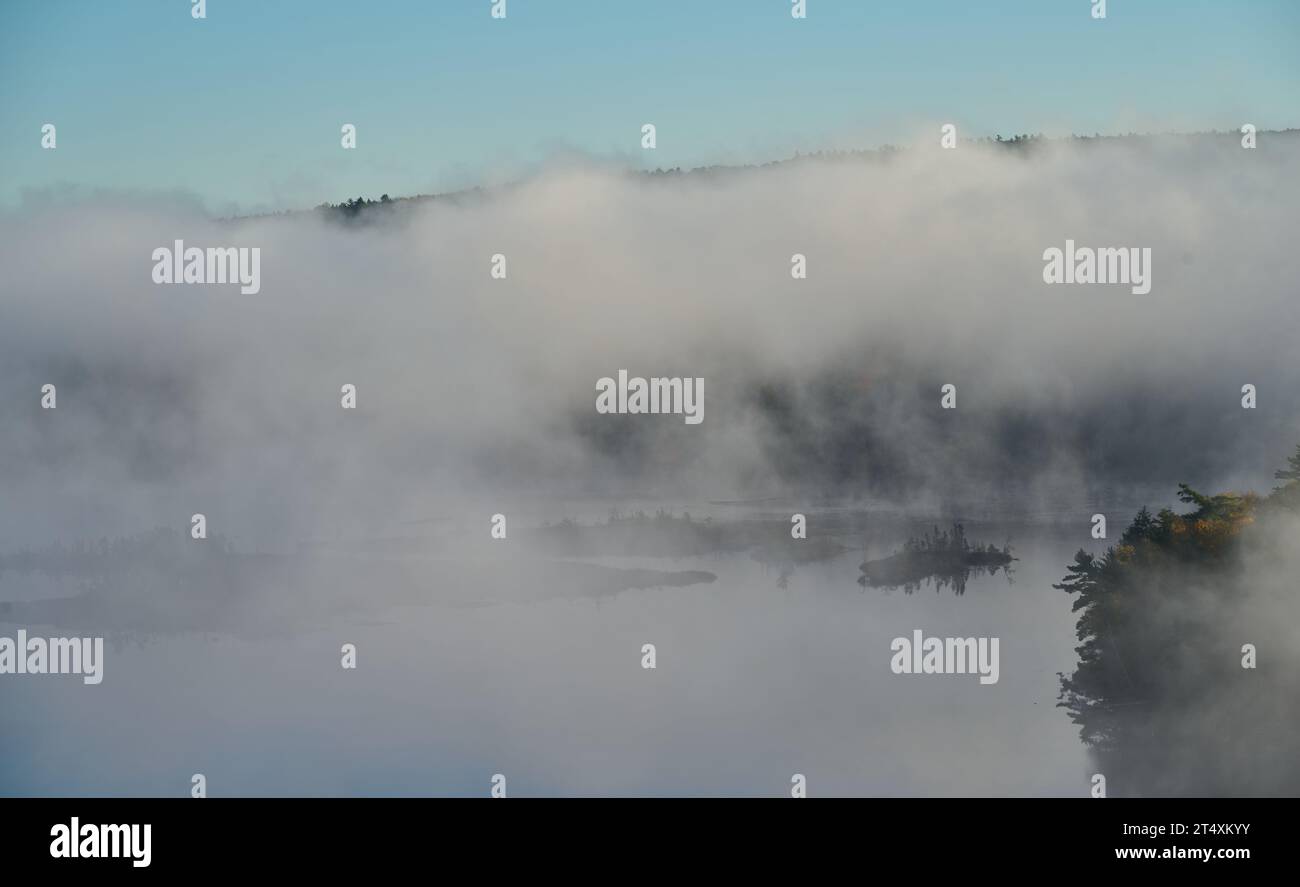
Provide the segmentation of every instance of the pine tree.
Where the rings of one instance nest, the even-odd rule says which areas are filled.
[[[1288,458],[1289,469],[1281,469],[1275,472],[1275,478],[1293,483],[1300,481],[1300,443],[1296,448],[1296,453]]]
[[[1080,549],[1075,556],[1075,562],[1067,567],[1070,574],[1058,584],[1053,584],[1052,588],[1072,593],[1091,591],[1095,585],[1099,570],[1099,565],[1092,554]]]

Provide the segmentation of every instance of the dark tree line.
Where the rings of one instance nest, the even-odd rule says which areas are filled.
[[[1078,661],[1072,675],[1061,675],[1059,703],[1080,728],[1081,738],[1100,755],[1103,764],[1124,777],[1127,794],[1266,794],[1300,789],[1300,767],[1292,753],[1271,760],[1269,750],[1289,744],[1297,726],[1296,675],[1272,667],[1283,660],[1276,651],[1253,669],[1245,668],[1243,642],[1259,641],[1276,615],[1277,600],[1259,577],[1286,576],[1277,543],[1259,538],[1264,530],[1290,528],[1300,509],[1300,445],[1276,477],[1285,483],[1263,498],[1255,493],[1206,495],[1182,483],[1178,495],[1189,511],[1141,509],[1116,543],[1098,556],[1080,549],[1057,588],[1074,596]]]

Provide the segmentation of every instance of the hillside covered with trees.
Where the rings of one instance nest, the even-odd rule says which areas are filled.
[[[1299,446],[1286,468],[1275,473],[1281,485],[1267,495],[1226,493],[1208,496],[1181,484],[1179,498],[1190,507],[1187,512],[1140,510],[1119,541],[1099,556],[1080,550],[1058,588],[1075,596],[1079,661],[1072,675],[1061,677],[1060,705],[1080,727],[1082,740],[1095,750],[1112,795],[1293,794],[1300,790],[1300,757],[1295,754],[1295,726],[1300,715],[1296,646],[1300,535],[1300,450]]]

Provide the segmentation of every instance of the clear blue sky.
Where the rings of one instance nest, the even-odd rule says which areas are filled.
[[[1093,21],[1088,0],[807,0],[808,19],[792,20],[789,0],[509,0],[504,22],[489,17],[491,0],[208,0],[206,21],[192,20],[189,0],[0,0],[0,205],[13,207],[26,189],[64,186],[191,192],[215,212],[298,208],[352,196],[424,193],[519,177],[549,157],[577,151],[648,168],[762,161],[825,148],[907,143],[935,122],[957,122],[963,135],[1226,129],[1251,121],[1262,129],[1300,126],[1300,0],[1108,0],[1108,19]],[[358,125],[358,149],[345,152],[338,143],[343,122]],[[49,121],[58,127],[58,150],[40,150],[40,127]],[[640,125],[658,126],[658,150],[640,151]]]

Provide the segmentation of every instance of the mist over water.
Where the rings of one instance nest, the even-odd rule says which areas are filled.
[[[85,571],[0,565],[0,634],[22,626],[110,636],[102,686],[54,677],[5,679],[0,793],[181,793],[203,771],[214,794],[482,794],[492,773],[508,773],[512,794],[786,794],[797,771],[817,794],[1085,794],[1095,763],[1056,702],[1058,676],[1075,662],[1072,601],[1053,589],[1076,548],[1103,549],[1088,533],[1092,513],[1107,513],[1116,536],[1140,504],[1171,505],[1176,485],[1267,491],[1272,472],[1300,438],[1295,274],[1290,255],[1300,179],[1300,137],[1282,132],[1243,152],[1234,136],[1047,142],[1027,152],[977,145],[654,177],[570,165],[498,191],[377,208],[348,223],[323,213],[213,221],[188,205],[130,193],[86,198],[36,194],[0,220],[4,296],[0,340],[0,555],[104,541]],[[885,557],[921,528],[960,518],[977,540],[1014,548],[1013,575],[973,575],[962,593],[865,588],[856,582],[863,557]],[[918,628],[931,635],[1002,638],[1001,681],[890,673],[889,640]],[[569,517],[587,526],[639,506],[712,521],[722,542],[684,550],[665,528],[633,531],[640,547],[573,550],[543,528]],[[704,420],[596,414],[596,381],[618,373],[705,378]],[[151,253],[174,243],[261,248],[261,292],[243,296],[235,285],[154,285]],[[1152,249],[1152,291],[1043,283],[1043,250],[1078,244]],[[1256,569],[1267,592],[1236,617],[1241,636],[1267,638],[1295,659],[1292,528],[1272,534]],[[799,512],[844,550],[802,563],[787,551],[789,514]],[[149,537],[156,539],[113,560],[110,540]],[[205,513],[212,539],[189,539],[191,514]],[[357,644],[359,668],[339,669],[340,644]],[[957,385],[957,410],[940,409],[940,386]],[[340,409],[341,385],[357,385],[357,410]],[[1241,385],[1258,387],[1259,409],[1241,409]],[[488,537],[495,513],[509,519],[507,540]],[[807,255],[808,279],[791,279],[793,253]],[[658,647],[657,669],[640,668],[642,644]],[[40,409],[45,383],[57,385],[58,409]],[[509,259],[506,280],[488,274],[496,253]],[[1263,784],[1243,759],[1236,786]],[[1195,792],[1191,777],[1160,790]]]
[[[792,568],[782,588],[781,571],[743,552],[681,558],[595,558],[604,565],[712,572],[716,583],[624,591],[594,598],[561,597],[496,604],[443,603],[465,590],[433,560],[426,561],[428,603],[389,606],[267,634],[268,623],[237,632],[155,632],[110,648],[105,682],[95,694],[55,678],[16,682],[2,722],[11,747],[0,776],[9,793],[179,794],[195,771],[208,775],[211,794],[483,794],[491,773],[507,773],[512,794],[786,794],[792,772],[804,773],[816,794],[1078,794],[1086,781],[1086,754],[1068,720],[1055,710],[1056,672],[1069,666],[1071,618],[1065,597],[1043,592],[1072,550],[1057,532],[1025,529],[1014,584],[1001,577],[973,577],[962,597],[924,587],[915,594],[862,588],[855,582],[861,550]],[[980,686],[976,677],[897,676],[889,671],[889,641],[920,626],[938,634],[1002,636],[1002,677],[997,685]],[[364,598],[386,595],[399,568],[371,565]],[[331,596],[318,574],[313,588],[269,587],[263,593]],[[357,670],[338,669],[339,643],[357,644]],[[640,649],[656,643],[659,663],[653,672],[640,668]],[[541,595],[543,580],[521,583],[522,592]],[[90,629],[75,620],[62,630]],[[7,573],[4,588],[22,584]]]

